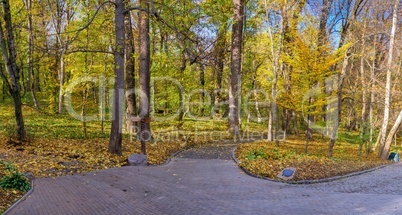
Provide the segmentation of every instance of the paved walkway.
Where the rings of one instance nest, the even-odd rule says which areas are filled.
[[[402,164],[393,165],[365,174],[333,182],[308,185],[291,185],[272,182],[251,177],[243,173],[232,160],[227,157],[227,153],[216,153],[217,157],[212,156],[207,159],[197,159],[197,155],[203,154],[203,149],[185,151],[180,154],[169,163],[161,166],[135,167],[125,167],[99,171],[78,175],[60,177],[55,179],[50,178],[36,179],[35,184],[35,190],[28,199],[18,205],[8,214],[47,214],[51,215],[64,214],[168,214],[176,215],[183,214],[353,214],[402,214],[402,183],[398,180],[402,179]]]

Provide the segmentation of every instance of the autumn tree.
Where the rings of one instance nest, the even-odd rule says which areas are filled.
[[[124,100],[124,61],[125,39],[125,27],[124,22],[125,6],[123,0],[115,0],[115,40],[116,42],[114,52],[114,66],[115,78],[113,96],[112,119],[112,124],[109,145],[108,149],[110,153],[115,154],[121,155],[122,151],[122,115]]]
[[[136,100],[135,89],[135,62],[134,57],[135,51],[133,31],[132,24],[132,17],[130,12],[125,13],[125,72],[125,86],[126,92],[127,116],[136,116],[137,114]],[[132,129],[136,124],[131,120],[127,120],[128,129]]]
[[[229,122],[229,132],[235,135],[239,135],[240,125],[240,110],[241,84],[242,59],[243,37],[244,9],[244,0],[233,0],[234,11],[233,15],[234,21],[232,28],[231,63],[231,69],[229,89],[229,114],[228,118]]]
[[[33,86],[34,72],[34,42],[35,38],[34,31],[34,27],[32,11],[32,0],[26,0],[27,17],[28,41],[28,51],[27,62],[28,66],[27,77],[27,90],[30,91],[34,103],[34,107],[38,110],[39,109],[39,105],[35,94],[35,87]]]
[[[139,78],[140,85],[139,94],[139,116],[142,120],[141,124],[141,128],[139,129],[141,142],[141,153],[146,155],[146,151],[145,140],[151,139],[150,126],[148,118],[150,113],[150,49],[149,26],[149,12],[150,4],[149,0],[140,0],[140,6],[146,10],[144,11],[140,11],[139,14]]]
[[[393,8],[393,13],[391,33],[390,36],[389,49],[386,74],[385,92],[384,105],[384,109],[383,122],[380,133],[380,157],[387,160],[390,146],[390,141],[388,141],[386,146],[386,135],[388,124],[389,118],[391,91],[391,79],[393,59],[394,50],[395,42],[395,37],[397,25],[398,10],[399,0],[395,0]]]
[[[1,2],[3,10],[2,19],[0,26],[0,45],[4,61],[5,67],[7,73],[6,74],[1,66],[0,70],[0,74],[2,78],[4,83],[7,87],[9,92],[13,98],[14,106],[14,110],[17,127],[17,134],[18,140],[22,141],[26,139],[26,134],[22,110],[22,104],[20,92],[21,91],[20,78],[20,69],[16,62],[17,58],[16,47],[15,47],[13,27],[9,1],[8,0],[4,0]],[[5,31],[3,28],[4,25]]]

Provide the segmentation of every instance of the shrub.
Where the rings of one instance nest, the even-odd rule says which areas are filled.
[[[4,174],[1,174],[0,184],[0,188],[7,189],[14,189],[26,192],[27,191],[31,188],[30,184],[26,177],[17,171],[10,163],[2,161],[0,161],[0,165],[1,163],[3,167]]]

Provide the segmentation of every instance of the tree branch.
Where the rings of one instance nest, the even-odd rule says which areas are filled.
[[[144,8],[138,6],[134,6],[126,9],[125,11],[126,13],[131,11],[133,10],[137,10],[146,12],[150,14],[156,18],[156,20],[167,26],[169,28],[176,32],[176,33],[181,35],[192,42],[197,43],[197,41],[183,33],[173,26],[164,20],[156,10],[155,8],[154,1],[152,0],[150,0],[151,11],[148,10]]]
[[[104,2],[98,7],[93,15],[90,19],[88,23],[87,23],[82,27],[78,29],[70,31],[67,31],[61,34],[73,33],[74,33],[74,32],[78,34],[80,32],[84,30],[90,26],[99,12],[101,8],[102,8],[107,4],[111,4],[115,5],[115,3],[111,1],[106,1]]]

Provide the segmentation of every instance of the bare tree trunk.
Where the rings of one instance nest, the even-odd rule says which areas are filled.
[[[377,59],[376,58],[376,54],[374,54],[374,59],[373,57],[372,64],[370,74],[370,95],[369,114],[369,127],[370,125],[369,133],[370,137],[369,138],[369,144],[371,147],[370,152],[372,152],[376,150],[381,135],[379,133],[376,143],[373,144],[374,128],[374,118],[373,120],[374,114],[374,104],[375,100],[374,89],[374,84],[376,81],[375,71]],[[378,52],[377,51],[376,49],[377,37],[375,37],[373,43],[374,53]]]
[[[364,57],[363,55],[360,59],[360,74],[361,78],[362,94],[362,110],[361,114],[362,118],[361,117],[362,123],[363,123],[367,121],[367,99],[367,94],[366,81],[365,74],[364,61]],[[365,34],[363,32],[362,38],[363,36],[362,47],[361,45],[363,54],[364,53],[366,42],[365,38]],[[366,23],[364,23],[364,31],[366,27]]]
[[[62,114],[63,112],[64,94],[63,90],[65,74],[65,67],[64,54],[64,50],[63,50],[60,55],[60,60],[59,77],[59,95],[58,110],[58,114]]]
[[[279,146],[279,114],[276,102],[276,93],[277,95],[276,89],[276,85],[275,83],[275,87],[272,88],[272,96],[274,99],[274,100],[271,104],[272,120],[274,132],[273,131],[274,137],[273,137],[275,140],[276,146]]]
[[[219,104],[221,101],[222,80],[222,79],[224,67],[224,64],[226,48],[226,36],[227,30],[226,26],[223,28],[219,29],[216,48],[215,52],[216,64],[216,79],[214,97],[215,97],[214,102],[214,114],[219,113],[219,108],[220,108]]]
[[[273,141],[274,139],[276,140],[276,144],[279,145],[278,133],[279,125],[279,120],[276,101],[277,91],[276,93],[276,88],[278,76],[279,58],[281,51],[282,45],[281,47],[284,31],[284,26],[285,22],[283,18],[282,24],[282,28],[281,26],[280,33],[279,44],[277,50],[275,50],[274,45],[274,40],[272,32],[270,28],[268,26],[268,33],[271,44],[270,49],[273,59],[272,65],[273,69],[274,77],[272,81],[271,82],[272,86],[271,87],[271,96],[272,98],[270,110],[270,118],[268,124],[268,141]],[[268,11],[268,4],[266,0],[264,1],[264,5],[266,14],[266,19],[269,24],[270,20],[270,19]]]
[[[326,30],[329,14],[330,16],[330,11],[332,3],[333,0],[323,0],[323,5],[322,5],[320,21],[319,27],[318,38],[318,43],[319,49],[322,49],[322,47],[327,41],[327,35]]]
[[[367,144],[367,140],[366,136],[368,132],[368,126],[367,119],[368,115],[367,108],[368,110],[367,94],[366,81],[364,63],[364,56],[361,56],[360,61],[360,74],[361,78],[362,94],[362,102],[361,123],[361,142],[359,145],[359,154],[362,155],[363,153],[363,144]],[[366,43],[365,36],[366,25],[366,21],[364,22],[363,33],[362,50],[364,54],[364,52]],[[370,149],[370,146],[368,146],[367,149]]]
[[[135,68],[134,55],[135,51],[134,47],[134,39],[132,30],[131,13],[127,12],[125,16],[125,44],[125,77],[126,97],[127,111],[126,109],[127,118],[137,115],[136,100],[135,89]],[[126,122],[127,128],[130,132],[135,132],[132,130],[135,126],[135,122],[129,120]]]
[[[261,114],[258,100],[257,95],[258,95],[257,92],[257,82],[256,78],[257,74],[257,70],[258,69],[254,68],[255,70],[255,74],[253,76],[253,83],[252,81],[253,92],[256,102],[255,101],[255,106],[257,117],[257,122],[260,123],[262,119],[262,118]]]
[[[328,147],[328,150],[327,155],[332,158],[333,152],[333,148],[335,144],[337,136],[340,120],[342,104],[342,94],[343,84],[346,74],[347,67],[349,63],[349,50],[347,50],[343,61],[341,73],[338,75],[337,92],[337,98],[336,100],[337,104],[337,108],[334,113],[335,114],[334,119],[334,124]]]
[[[204,89],[205,91],[205,68],[201,61],[200,64],[199,82],[200,86],[202,90],[199,95],[201,104],[202,104],[200,108],[201,108],[200,113],[201,117],[205,116],[204,115],[205,110],[204,106],[205,96]]]
[[[327,26],[328,18],[330,14],[331,5],[333,0],[322,0],[323,5],[322,5],[320,17],[319,27],[317,44],[319,53],[324,56],[328,54],[326,48],[325,48],[327,41],[328,43]],[[322,110],[324,114],[322,114],[322,118],[324,122],[328,120],[326,117],[326,113],[330,110],[328,110],[328,106],[325,104],[322,105]],[[326,133],[328,134],[329,132],[329,127],[327,123]],[[323,83],[324,86],[327,84],[324,80]],[[323,87],[325,88],[323,89],[327,89],[327,87]],[[324,92],[327,93],[328,95],[328,92]]]
[[[84,138],[87,138],[87,126],[85,118],[86,110],[87,95],[87,91],[88,91],[87,87],[85,87],[82,93],[82,99],[81,110],[82,124],[83,134]]]
[[[232,27],[232,35],[231,58],[231,71],[229,89],[229,117],[228,115],[229,123],[229,132],[234,135],[238,135],[240,128],[240,108],[241,86],[241,76],[242,54],[243,34],[244,12],[244,0],[233,0],[234,8],[234,23]]]
[[[124,58],[125,36],[124,15],[125,9],[124,5],[123,0],[115,0],[115,24],[116,42],[116,46],[114,52],[114,64],[115,78],[113,98],[112,113],[112,124],[109,144],[108,149],[110,153],[115,154],[121,155],[122,151],[122,110],[124,98],[123,94],[124,90]]]
[[[299,133],[297,125],[297,116],[295,111],[293,110],[292,109],[292,114],[293,128],[294,134],[297,136],[299,136]]]
[[[363,145],[367,143],[367,141],[366,137],[368,128],[367,121],[367,116],[368,118],[367,111],[368,107],[367,109],[368,104],[367,99],[367,92],[365,87],[366,85],[365,77],[364,64],[364,58],[362,55],[360,63],[361,83],[363,87],[362,88],[362,104],[361,123],[360,127],[361,131],[361,142],[359,146],[360,155],[362,155],[362,150]],[[364,49],[364,42],[363,40],[363,46],[362,46]]]
[[[12,22],[9,2],[8,0],[4,0],[1,2],[4,10],[3,17],[7,35],[7,40],[4,36],[4,33],[2,23],[0,23],[0,46],[3,54],[4,62],[6,62],[6,70],[11,81],[10,84],[4,73],[1,70],[0,72],[4,82],[7,83],[8,88],[10,93],[13,98],[14,104],[15,117],[17,126],[17,136],[20,141],[26,140],[26,134],[22,112],[22,103],[20,93],[21,86],[19,80],[19,68],[16,62],[16,52],[15,48]]]
[[[184,123],[184,116],[186,112],[186,111],[184,108],[184,97],[183,92],[182,90],[179,94],[180,106],[180,111],[178,116],[178,120],[177,129],[181,130]],[[183,81],[184,75],[184,73],[186,69],[187,63],[184,51],[182,51],[181,56],[181,66],[179,70],[181,79],[179,80],[182,81]]]
[[[59,57],[59,60],[58,58],[60,64],[58,69],[59,89],[59,93],[58,98],[59,96],[58,105],[58,114],[62,114],[63,113],[64,93],[63,86],[64,88],[65,76],[65,53],[66,55],[68,45],[67,44],[69,39],[68,38],[68,34],[65,34],[66,37],[64,41],[63,27],[63,23],[65,25],[64,29],[68,26],[69,20],[69,7],[67,2],[65,2],[57,1],[56,6],[57,4],[57,8],[58,16],[56,17],[57,21],[56,32],[57,41],[59,45],[59,49],[60,55],[55,57]],[[61,4],[67,4],[66,8]],[[64,15],[66,17],[64,21],[63,19]]]
[[[268,131],[267,138],[268,141],[273,141],[272,125],[272,111],[269,111],[268,127]]]
[[[309,153],[308,152],[308,149],[309,141],[311,138],[312,137],[310,125],[311,124],[310,121],[311,123],[310,118],[310,114],[308,114],[307,117],[307,126],[306,130],[305,143],[305,154]],[[309,103],[311,103],[310,100],[311,102],[311,98],[309,98]]]
[[[373,108],[375,98],[374,97],[373,87],[374,77],[375,76],[374,71],[375,71],[373,67],[371,70],[370,77],[371,82],[370,85],[370,95],[369,112],[369,144],[371,148],[373,145],[373,135],[374,131],[373,126],[374,128],[373,117]],[[370,151],[374,151],[376,146],[373,147],[375,148]]]
[[[38,110],[39,108],[35,93],[35,89],[33,86],[33,70],[34,66],[33,64],[34,44],[34,35],[33,31],[32,14],[32,0],[28,0],[26,1],[26,5],[28,16],[28,63],[27,84],[27,90],[31,92],[31,94],[34,104],[35,109]]]
[[[386,83],[385,90],[384,112],[383,119],[383,123],[381,128],[380,145],[380,155],[384,160],[383,154],[385,153],[384,149],[386,138],[387,129],[389,118],[390,101],[391,91],[391,76],[392,72],[393,54],[395,41],[395,37],[397,24],[398,10],[399,0],[395,0],[393,11],[392,27],[390,37],[389,51],[388,55],[389,55],[387,63]]]
[[[139,104],[139,116],[141,119],[145,119],[149,118],[150,106],[150,49],[149,26],[149,13],[145,11],[140,11],[139,14],[139,55],[140,59],[139,66],[140,97]],[[149,121],[145,120],[146,121],[141,121],[141,131],[139,136],[141,141],[141,154],[146,154],[146,148],[145,141],[151,139],[151,133]],[[149,0],[140,0],[140,6],[145,9],[149,10]]]
[[[3,81],[3,76],[2,72],[0,72],[0,73],[2,77],[2,102],[6,101],[5,100],[6,93],[7,89],[6,88],[6,84],[4,80]],[[2,70],[2,67],[0,67],[1,71]]]
[[[105,75],[107,71],[107,61],[105,56],[104,61],[104,66],[103,73],[100,78],[99,85],[99,112],[101,124],[101,132],[103,135],[104,131],[105,112],[106,103],[106,99],[105,97],[106,93],[105,91],[106,80]]]

